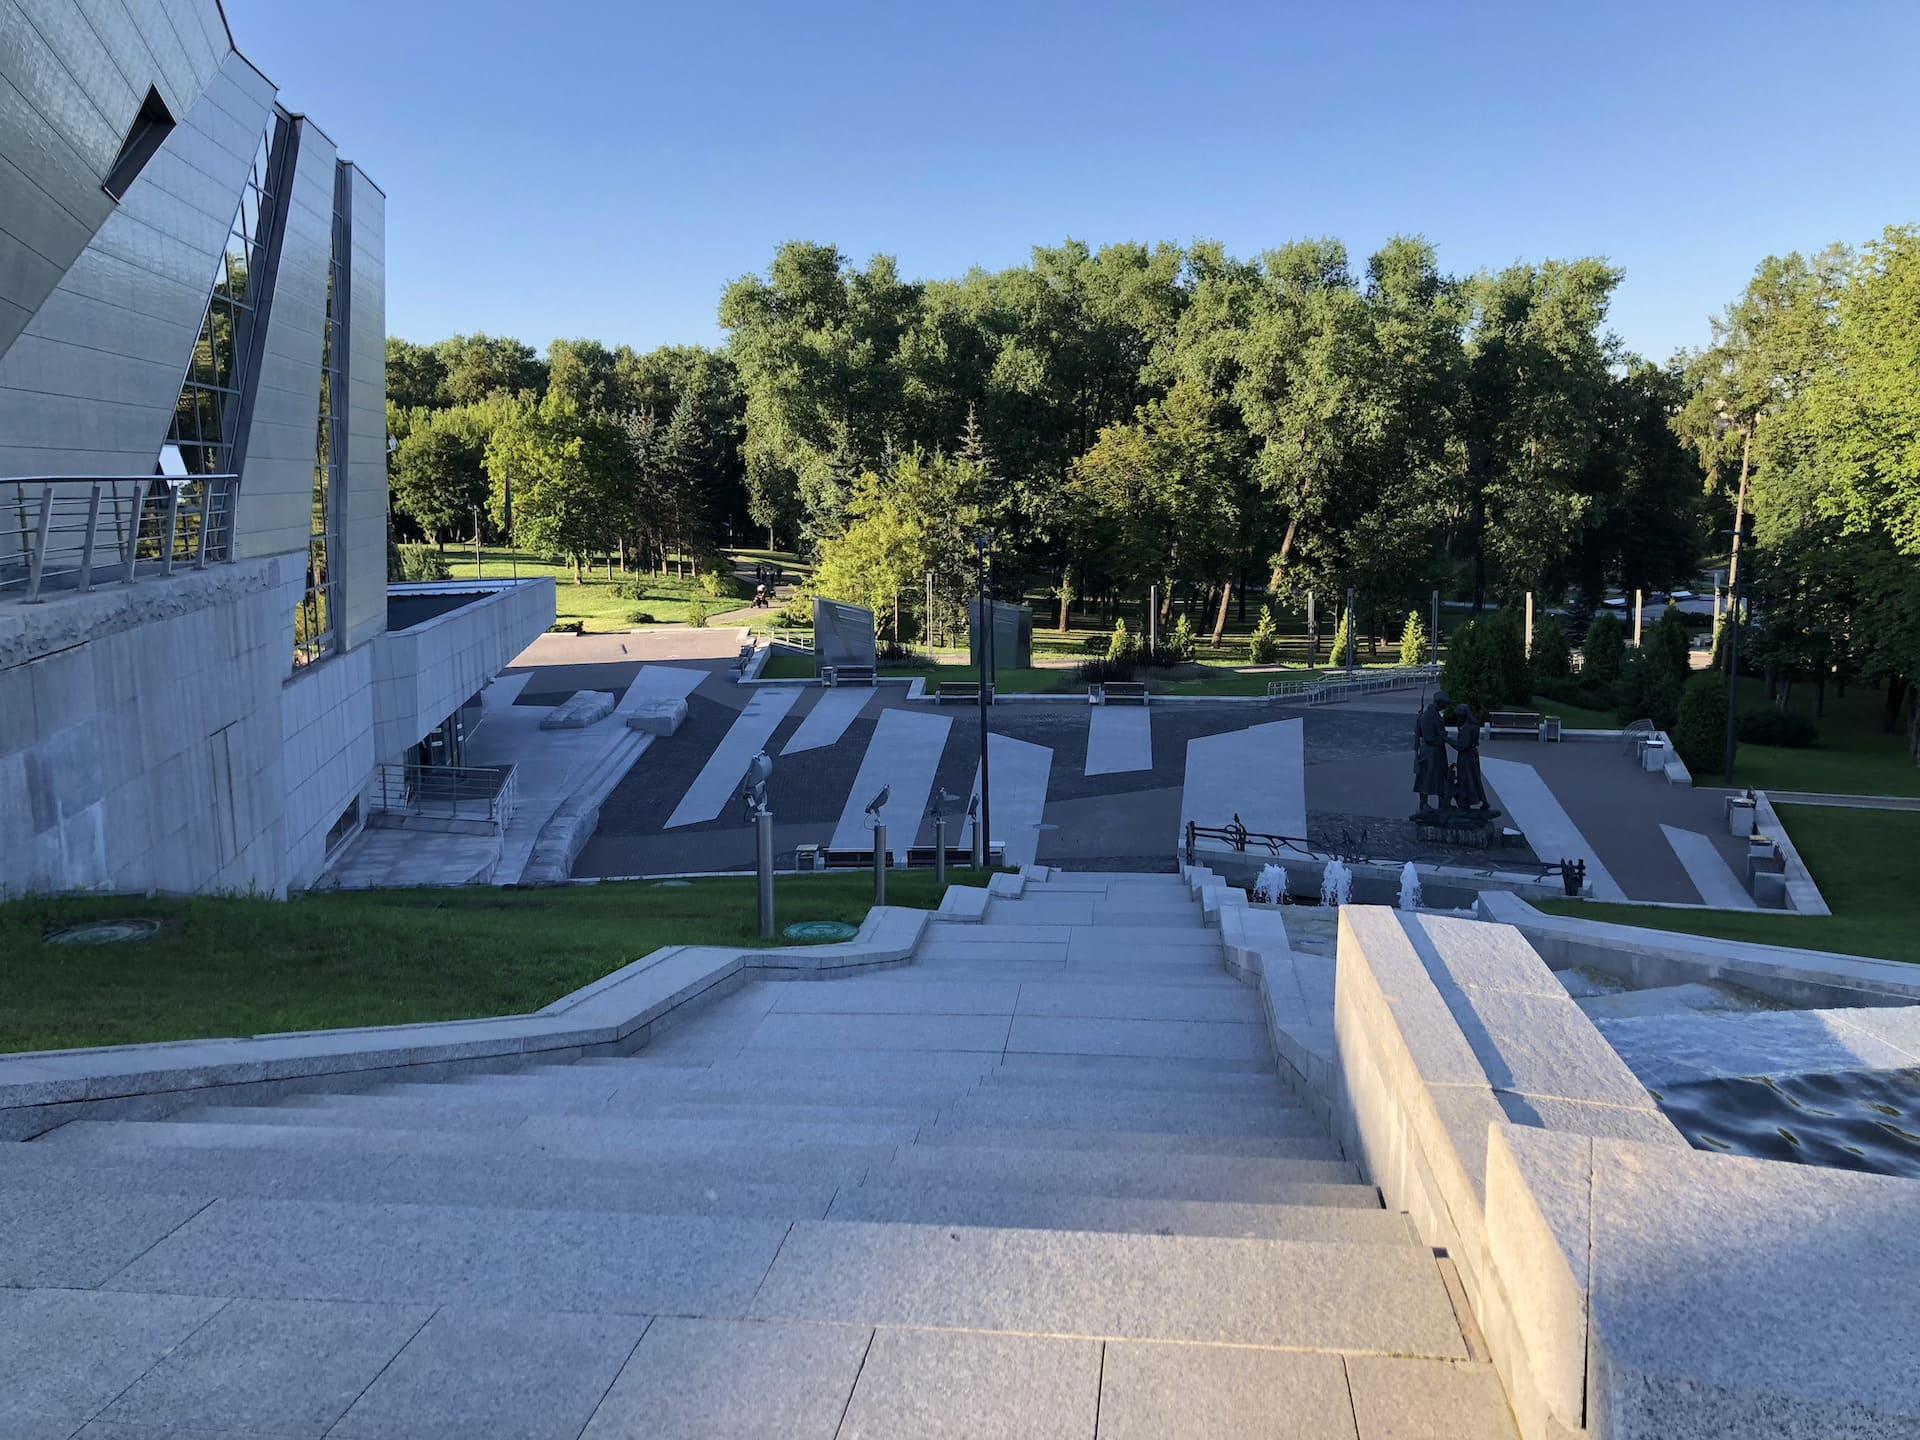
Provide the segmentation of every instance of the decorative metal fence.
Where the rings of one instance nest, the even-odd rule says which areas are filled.
[[[1362,670],[1310,680],[1272,681],[1267,686],[1268,699],[1289,700],[1310,705],[1339,703],[1361,696],[1423,686],[1437,682],[1441,669],[1437,664],[1384,670]]]
[[[0,594],[37,604],[49,590],[86,592],[98,584],[130,584],[146,575],[172,575],[178,567],[201,568],[232,561],[234,516],[239,482],[234,474],[180,477],[41,477],[0,479]]]

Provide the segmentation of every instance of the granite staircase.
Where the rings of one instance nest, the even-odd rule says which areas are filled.
[[[156,1120],[78,1121],[11,1150],[5,1184],[121,1212],[120,1240],[59,1281],[119,1304],[206,1304],[209,1318],[102,1406],[102,1421],[344,1436],[515,1433],[562,1436],[1019,1437],[1510,1437],[1507,1404],[1446,1268],[1363,1178],[1277,1072],[1257,992],[1225,971],[1219,938],[1177,877],[1053,873],[1015,898],[994,896],[976,923],[932,923],[911,965],[851,980],[746,985],[634,1054],[243,1106],[201,1105]]]

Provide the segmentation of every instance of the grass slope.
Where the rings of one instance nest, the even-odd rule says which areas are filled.
[[[324,893],[295,899],[91,897],[22,900],[0,906],[0,1052],[472,1018],[533,1011],[665,944],[722,944],[756,948],[754,880],[716,877],[676,888],[641,882],[526,889],[469,889]],[[820,918],[860,924],[870,908],[872,878],[860,873],[782,877],[775,892],[780,923]],[[45,945],[43,935],[85,920],[144,916],[162,921],[162,933],[144,942],[95,947]],[[940,899],[930,871],[890,875],[889,903],[931,909]]]

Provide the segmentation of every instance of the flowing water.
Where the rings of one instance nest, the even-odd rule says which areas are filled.
[[[1723,1079],[1665,1087],[1656,1093],[1663,1110],[1696,1148],[1827,1167],[1920,1178],[1920,1069],[1907,1069]]]

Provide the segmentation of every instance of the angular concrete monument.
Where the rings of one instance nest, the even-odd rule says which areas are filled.
[[[816,671],[849,667],[875,667],[877,660],[873,612],[867,609],[816,597],[814,601],[814,626]]]
[[[1031,666],[1033,621],[1030,607],[991,601],[988,621],[993,627],[993,649],[995,669],[1026,668]],[[976,668],[982,664],[981,643],[988,630],[981,617],[981,602],[976,599],[968,605],[970,661]]]

